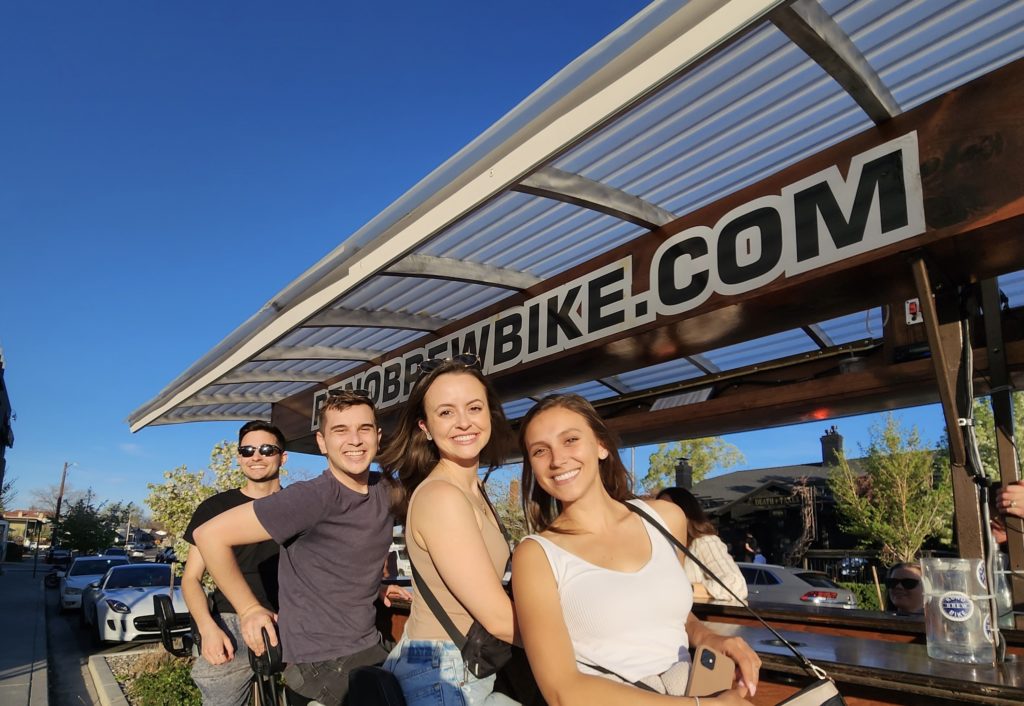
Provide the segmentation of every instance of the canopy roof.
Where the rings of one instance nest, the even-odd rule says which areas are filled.
[[[1013,1],[890,0],[696,0],[655,2],[537,89],[531,96],[316,264],[129,418],[131,428],[206,420],[274,419],[296,450],[311,450],[313,392],[338,383],[478,321],[488,320],[578,276],[645,251],[686,228],[720,225],[730,209],[778,192],[805,174],[835,165],[844,172],[873,144],[915,130],[936,130],[943,105],[932,100],[986,75],[1011,86],[1023,72],[1009,65],[1024,56],[1024,3]],[[923,247],[955,282],[996,276],[1012,307],[1024,304],[1019,211],[1024,186],[1017,170],[999,209],[978,208],[951,220],[934,200],[922,146],[926,233],[916,242],[884,250],[884,262],[861,257],[834,288],[808,276],[794,290],[769,285],[766,295],[731,297],[721,291],[686,316],[663,316],[589,346],[500,371],[485,355],[485,367],[495,375],[512,419],[544,393],[565,388],[601,403],[604,413],[625,418],[619,430],[631,441],[752,427],[935,400],[922,368],[920,387],[849,395],[823,413],[805,396],[777,414],[731,418],[710,407],[706,420],[684,428],[667,416],[663,424],[625,419],[635,412],[710,404],[741,385],[781,385],[769,372],[803,364],[810,380],[826,371],[857,372],[877,357],[888,365],[914,358],[914,335],[890,330],[914,284],[899,262],[912,247]],[[1017,229],[992,230],[989,241],[971,241],[986,252],[966,259],[959,241],[942,250],[939,239],[973,230],[965,222],[996,210]],[[659,336],[684,318],[703,335]],[[648,282],[635,263],[628,266],[634,289]]]

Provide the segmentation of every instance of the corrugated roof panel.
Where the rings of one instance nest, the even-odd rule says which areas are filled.
[[[324,327],[320,328],[303,328],[295,329],[280,340],[277,345],[288,347],[302,347],[306,346],[348,348],[359,350],[389,350],[405,344],[423,335],[422,332],[399,329],[351,327]]]
[[[417,279],[404,276],[379,276],[371,285],[343,299],[341,304],[346,308],[355,308],[427,315],[447,319],[459,319],[471,313],[494,303],[509,295],[509,290],[467,282],[459,282],[434,279]]]
[[[823,3],[877,71],[903,109],[907,110],[970,80],[1024,55],[1024,4],[1017,0],[989,0],[970,2],[959,0],[918,0],[897,5],[889,1],[833,2]]]
[[[703,354],[722,370],[741,368],[818,349],[817,345],[800,329],[795,329],[707,352]]]
[[[539,277],[547,277],[565,270],[612,246],[645,233],[643,229],[610,216],[576,206],[517,192],[511,192],[494,201],[472,217],[456,224],[419,252],[423,254],[447,257],[528,272]]]
[[[518,419],[525,415],[528,410],[535,404],[534,400],[527,398],[520,399],[505,403],[502,406],[504,412],[507,419],[512,420]]]
[[[685,359],[678,359],[619,374],[616,377],[625,383],[633,390],[647,390],[682,381],[700,377],[705,373]]]
[[[819,66],[788,42],[786,36],[768,24],[649,101],[584,143],[557,163],[565,170],[581,169],[585,176],[607,182],[680,215],[718,199],[870,125],[865,115]]]
[[[818,324],[828,335],[834,344],[839,345],[865,339],[874,339],[881,338],[883,322],[881,307],[876,307],[867,311],[854,313],[826,321]]]
[[[596,381],[590,381],[545,392],[543,396],[549,394],[576,394],[581,396],[590,401],[595,401],[616,396],[616,393],[606,386]]]

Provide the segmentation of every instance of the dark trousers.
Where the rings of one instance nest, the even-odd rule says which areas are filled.
[[[317,701],[327,706],[347,706],[346,698],[348,691],[350,672],[358,667],[381,665],[388,655],[388,650],[379,643],[354,654],[319,662],[289,664],[284,671],[284,677],[288,688],[303,697]]]

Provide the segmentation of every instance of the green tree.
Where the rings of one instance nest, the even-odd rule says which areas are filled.
[[[883,423],[873,425],[870,434],[870,443],[861,462],[861,476],[841,454],[838,466],[830,475],[829,482],[840,516],[843,529],[860,538],[862,546],[878,548],[883,563],[890,564],[900,561],[912,561],[927,539],[949,534],[952,517],[952,491],[947,463],[937,457],[937,452],[923,447],[917,429],[904,430],[895,416],[889,413]]]
[[[134,507],[132,503],[102,503],[98,506],[86,499],[78,499],[71,504],[60,523],[59,533],[61,537],[60,546],[84,552],[100,550],[113,544],[117,537],[117,531]]]
[[[975,398],[973,406],[974,428],[979,448],[979,452],[986,475],[993,480],[999,479],[999,468],[996,444],[994,416],[989,397]],[[1024,392],[1018,391],[1012,394],[1013,420],[1013,430],[1014,438],[1018,446],[1024,442]]]
[[[513,478],[506,482],[495,480],[489,480],[486,485],[486,490],[498,517],[505,527],[512,541],[517,543],[528,534],[525,516],[522,508],[521,499],[520,482],[518,478]]]
[[[732,468],[745,460],[743,455],[737,447],[720,437],[707,437],[659,444],[658,450],[649,457],[649,470],[642,480],[642,484],[645,490],[654,491],[661,488],[675,485],[676,463],[683,458],[688,458],[693,470],[693,482],[697,483],[713,470]]]
[[[175,538],[174,549],[179,562],[186,561],[190,545],[181,538],[195,510],[202,501],[216,493],[244,486],[246,479],[237,462],[237,443],[224,441],[215,445],[211,453],[209,468],[191,471],[184,465],[164,473],[165,482],[148,484],[149,493],[145,502],[152,512],[152,519]]]

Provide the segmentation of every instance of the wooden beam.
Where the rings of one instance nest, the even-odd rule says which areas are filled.
[[[971,344],[962,340],[961,322],[957,320],[940,322],[928,271],[923,258],[917,257],[910,262],[926,328],[938,392],[946,424],[949,443],[951,479],[953,487],[957,541],[961,558],[983,558],[981,518],[977,487],[967,467],[966,449],[959,421],[965,416],[958,406],[957,382],[960,375],[973,375],[973,371],[962,369],[962,346]]]

